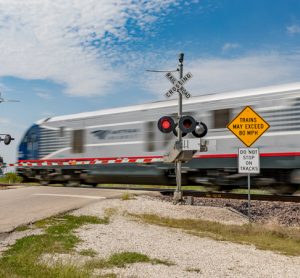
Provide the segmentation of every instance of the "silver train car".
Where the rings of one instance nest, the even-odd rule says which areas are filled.
[[[166,154],[177,138],[172,134],[162,134],[157,127],[157,122],[160,117],[166,115],[176,118],[177,112],[177,99],[168,101],[160,101],[152,103],[49,118],[41,120],[28,129],[20,143],[19,148],[18,162],[38,163],[31,167],[18,166],[17,171],[24,179],[37,180],[44,184],[55,182],[66,183],[70,181],[77,183],[95,184],[102,183],[170,184],[176,184],[173,164],[153,163],[130,163],[130,159],[145,158],[143,159],[160,158]],[[251,146],[259,148],[261,173],[253,176],[252,181],[253,186],[271,188],[284,192],[292,192],[298,189],[300,182],[300,82],[278,86],[199,96],[183,101],[183,114],[191,116],[207,125],[208,132],[205,138],[208,142],[208,152],[197,152],[191,161],[183,165],[183,184],[201,184],[223,189],[246,185],[246,176],[237,173],[237,157],[238,147],[245,147],[225,126],[246,106],[250,106],[263,118],[270,124],[270,128]],[[116,159],[129,158],[128,163],[124,164],[104,164],[65,165],[61,162],[72,161],[88,161]],[[50,165],[46,166],[42,162],[46,162]],[[189,134],[186,138],[193,136]]]

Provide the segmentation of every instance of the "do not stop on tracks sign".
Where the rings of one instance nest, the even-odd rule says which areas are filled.
[[[260,166],[259,149],[257,148],[239,148],[238,151],[238,173],[258,174],[260,173]]]
[[[246,106],[226,127],[237,137],[248,147],[249,147],[271,126],[260,116],[249,106]]]

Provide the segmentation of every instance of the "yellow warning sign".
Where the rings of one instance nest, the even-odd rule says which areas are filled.
[[[254,111],[251,107],[247,106],[227,125],[227,128],[235,135],[248,147],[249,147],[271,126],[267,122]]]

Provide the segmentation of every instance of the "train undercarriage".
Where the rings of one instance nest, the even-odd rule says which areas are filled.
[[[95,186],[98,184],[132,184],[155,185],[176,185],[176,177],[174,168],[159,167],[150,165],[124,167],[124,165],[106,165],[104,166],[93,166],[88,168],[76,166],[72,166],[64,168],[58,167],[49,168],[45,167],[37,168],[18,168],[18,174],[26,181],[34,181],[44,185],[55,183],[60,183],[66,185],[74,185],[87,184]],[[228,191],[238,188],[247,188],[247,174],[238,174],[235,169],[230,168],[226,169],[191,169],[183,167],[182,172],[182,185],[201,185],[212,191]],[[300,169],[261,169],[261,174],[251,175],[251,188],[266,189],[275,194],[291,194],[300,189]]]

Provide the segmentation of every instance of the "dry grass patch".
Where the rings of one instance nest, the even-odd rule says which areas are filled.
[[[217,240],[227,241],[244,244],[254,244],[258,249],[274,251],[287,255],[300,256],[300,235],[299,230],[276,226],[271,227],[267,226],[252,224],[246,224],[241,226],[237,225],[225,225],[220,223],[204,220],[182,219],[177,219],[162,217],[151,214],[129,214],[132,218],[142,221],[146,223],[163,226],[182,229],[184,231],[200,237],[208,237]]]
[[[100,269],[116,267],[124,267],[129,264],[140,263],[162,264],[169,266],[174,265],[174,263],[168,261],[151,258],[143,254],[142,254],[135,252],[120,252],[122,253],[117,253],[110,256],[107,260],[101,259],[95,259],[90,261],[86,263],[86,267],[89,268],[100,268]]]
[[[185,270],[188,272],[195,272],[201,274],[202,274],[202,273],[201,269],[197,268],[186,268]]]
[[[135,199],[134,194],[128,192],[124,192],[121,197],[121,200],[126,201],[127,200],[131,200]]]
[[[82,250],[78,253],[83,256],[95,257],[97,254],[97,252],[92,249],[85,249],[83,250]]]

